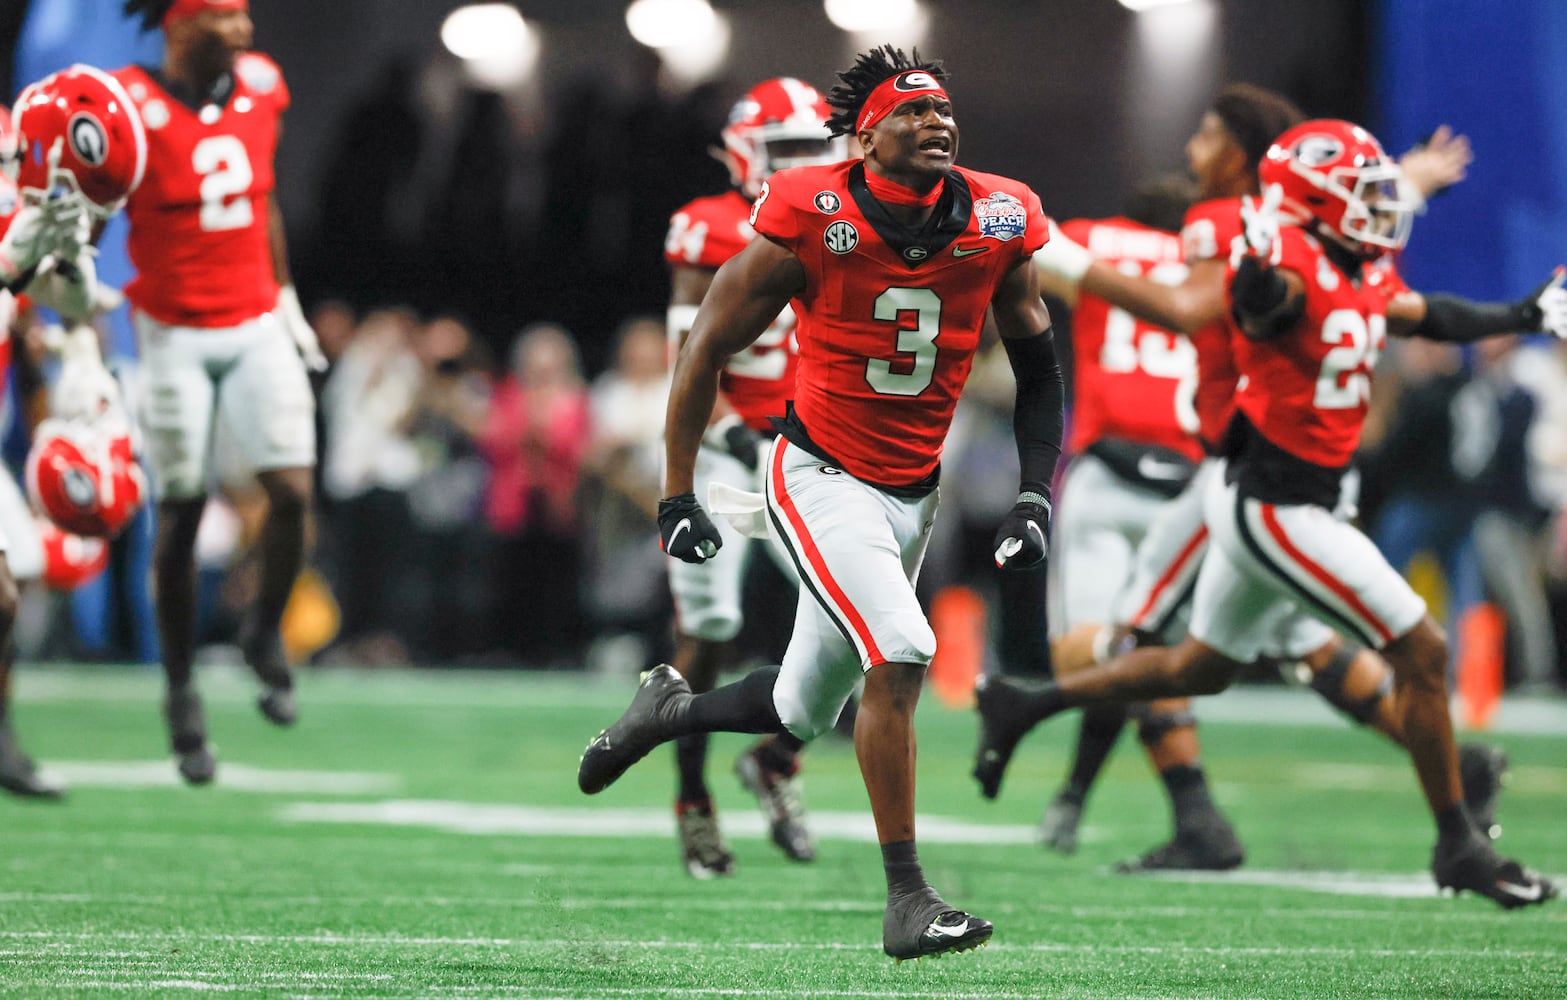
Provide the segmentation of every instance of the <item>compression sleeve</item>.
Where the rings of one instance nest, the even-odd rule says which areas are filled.
[[[1410,335],[1436,341],[1467,342],[1502,333],[1535,331],[1540,329],[1543,315],[1533,296],[1510,303],[1481,303],[1445,294],[1424,295],[1426,310],[1423,320],[1410,331]]]
[[[1002,340],[1017,381],[1017,390],[1013,423],[1020,463],[1021,493],[1037,493],[1049,500],[1056,465],[1061,453],[1064,427],[1064,383],[1055,348],[1052,329],[1033,337]]]

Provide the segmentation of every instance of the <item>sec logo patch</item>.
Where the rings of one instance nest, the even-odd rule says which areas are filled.
[[[858,231],[852,223],[840,220],[830,225],[824,232],[824,243],[834,254],[843,255],[852,252],[858,244]]]

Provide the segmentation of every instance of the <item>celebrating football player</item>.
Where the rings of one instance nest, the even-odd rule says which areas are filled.
[[[731,170],[732,190],[695,200],[673,214],[664,250],[673,281],[667,324],[673,350],[679,351],[718,268],[743,249],[755,233],[748,221],[751,203],[774,171],[793,166],[835,162],[847,154],[842,138],[829,137],[825,123],[830,111],[818,90],[796,78],[770,78],[752,88],[735,105],[721,134],[723,149],[714,151]],[[758,464],[774,432],[769,419],[782,416],[793,389],[797,357],[794,312],[787,305],[755,343],[731,356],[722,372],[715,410],[697,453],[693,479],[696,496],[706,498],[713,482],[743,491],[759,491]],[[753,546],[721,517],[714,523],[730,553],[702,563],[670,562],[670,583],[676,607],[677,644],[672,664],[697,694],[710,691],[743,623],[742,590]],[[793,861],[813,860],[814,845],[805,824],[798,786],[799,745],[792,740],[770,735],[751,748],[737,760],[736,772],[762,805],[775,843]],[[708,733],[691,733],[675,741],[679,788],[675,808],[685,867],[698,879],[732,874],[734,856],[721,835],[705,775]],[[793,580],[794,570],[782,548],[768,546],[780,569]]]
[[[162,29],[165,45],[161,67],[128,66],[115,72],[145,124],[149,158],[145,179],[128,200],[129,254],[137,274],[124,290],[133,307],[148,397],[140,410],[158,503],[154,566],[157,620],[167,684],[164,712],[180,774],[193,785],[211,781],[217,769],[192,673],[195,601],[194,543],[208,488],[214,423],[221,416],[269,498],[268,515],[260,536],[261,576],[258,595],[241,629],[240,650],[264,687],[258,706],[269,721],[288,726],[297,718],[292,676],[279,633],[281,617],[302,563],[315,457],[314,401],[305,366],[324,367],[324,360],[290,283],[281,217],[274,194],[273,160],[289,92],[277,64],[250,49],[253,31],[246,0],[127,0],[125,12],[141,18],[143,30]]]
[[[1231,414],[1237,377],[1229,346],[1233,333],[1225,299],[1224,272],[1231,242],[1240,232],[1240,197],[1258,192],[1257,168],[1275,136],[1300,120],[1300,114],[1284,97],[1241,83],[1220,91],[1185,149],[1203,201],[1188,211],[1182,234],[1188,275],[1177,284],[1160,283],[1099,261],[1072,240],[1058,235],[1036,257],[1045,286],[1065,296],[1080,294],[1102,298],[1142,320],[1187,332],[1197,352],[1197,379],[1191,398],[1200,442],[1215,457]],[[1127,633],[1136,641],[1176,641],[1182,634],[1194,583],[1209,537],[1202,518],[1200,479],[1215,474],[1218,458],[1209,458],[1178,497],[1162,506],[1139,544],[1133,574],[1115,602],[1115,631],[1084,623],[1062,637],[1058,668],[1064,674],[1105,658]],[[1172,868],[1224,869],[1239,864],[1244,855],[1233,830],[1213,806],[1200,760],[1195,720],[1188,701],[1167,700],[1158,706],[1129,706],[1139,718],[1145,746],[1172,804],[1175,832],[1171,840],[1120,867],[1127,871]],[[1349,717],[1402,743],[1390,669],[1375,653],[1310,622],[1303,634],[1280,636],[1267,648],[1270,656],[1299,660],[1312,672],[1312,688]],[[1074,844],[1084,798],[1125,722],[1128,706],[1102,705],[1085,712],[1069,781],[1047,809],[1041,828],[1047,845]],[[1007,678],[987,678],[977,693],[982,722],[975,774],[986,797],[993,797],[1027,719],[1013,714]],[[1403,189],[1424,198],[1461,179],[1470,158],[1466,140],[1440,129],[1424,147],[1404,157],[1411,167]],[[1506,759],[1499,751],[1479,744],[1460,748],[1466,800],[1482,828],[1491,828]]]
[[[1508,909],[1538,904],[1556,895],[1552,883],[1499,854],[1465,803],[1448,705],[1446,639],[1419,597],[1356,527],[1334,515],[1344,471],[1357,447],[1368,404],[1374,365],[1388,334],[1462,343],[1500,333],[1541,330],[1567,338],[1567,298],[1561,270],[1517,303],[1485,304],[1409,290],[1386,260],[1407,238],[1412,205],[1400,197],[1399,170],[1369,133],[1345,121],[1318,120],[1299,124],[1274,140],[1258,170],[1266,194],[1244,200],[1222,280],[1236,329],[1230,345],[1238,379],[1234,409],[1221,449],[1227,461],[1203,481],[1203,515],[1210,542],[1195,584],[1188,637],[1177,646],[1137,648],[1035,691],[1012,689],[1002,748],[1013,745],[1014,723],[1046,718],[1067,707],[1216,692],[1228,686],[1248,661],[1278,639],[1333,627],[1381,653],[1394,675],[1393,714],[1438,830],[1431,868],[1439,887],[1482,894]]]
[[[577,777],[584,792],[598,794],[658,744],[692,732],[729,731],[787,734],[801,744],[829,730],[861,677],[865,686],[853,736],[882,851],[888,891],[883,924],[883,950],[898,960],[973,948],[989,940],[993,925],[947,904],[925,880],[916,852],[914,814],[915,750],[913,715],[936,642],[913,589],[936,511],[942,446],[988,312],[993,312],[1018,382],[1015,428],[1021,468],[1020,494],[995,538],[998,564],[1026,568],[1044,560],[1051,482],[1062,436],[1063,386],[1032,254],[1049,236],[1035,192],[1016,181],[955,167],[960,137],[941,66],[886,46],[859,55],[828,96],[831,132],[854,137],[865,159],[778,172],[764,185],[749,218],[758,236],[717,272],[675,369],[667,426],[667,492],[658,517],[666,553],[692,563],[718,556],[723,539],[694,494],[694,466],[726,363],[761,337],[792,298],[797,305],[800,358],[792,403],[766,459],[766,522],[794,561],[803,585],[785,662],[699,696],[667,665],[650,671],[624,716],[587,746]]]

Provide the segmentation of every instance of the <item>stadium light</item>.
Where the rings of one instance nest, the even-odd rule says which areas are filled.
[[[626,10],[625,17],[628,28],[634,38],[643,45],[659,50],[692,47],[709,42],[719,19],[707,0],[636,0]]]
[[[447,50],[462,61],[470,77],[477,85],[498,90],[516,87],[528,79],[536,66],[540,48],[539,34],[514,7],[503,3],[484,3],[460,7],[452,11],[443,22],[439,36]]]
[[[861,33],[872,31],[893,31],[910,26],[920,18],[921,11],[917,0],[825,0],[825,11],[830,21],[844,32]]]
[[[1191,2],[1191,0],[1119,0],[1120,4],[1126,9],[1136,12],[1141,12],[1159,7],[1170,6]]]

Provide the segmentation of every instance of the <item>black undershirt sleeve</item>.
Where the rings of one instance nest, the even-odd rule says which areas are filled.
[[[1242,259],[1230,284],[1233,317],[1243,334],[1250,340],[1268,340],[1293,328],[1303,314],[1305,301],[1303,296],[1290,297],[1287,283],[1275,268],[1263,265],[1256,258],[1248,256]]]
[[[1542,319],[1541,310],[1532,297],[1509,303],[1481,303],[1445,294],[1424,295],[1426,310],[1423,320],[1410,331],[1410,336],[1444,342],[1467,342],[1498,334],[1539,330]]]
[[[1002,340],[1017,381],[1017,390],[1013,424],[1020,462],[1021,493],[1034,492],[1048,499],[1056,465],[1061,453],[1064,429],[1064,383],[1055,348],[1052,329],[1047,329],[1036,337]]]

